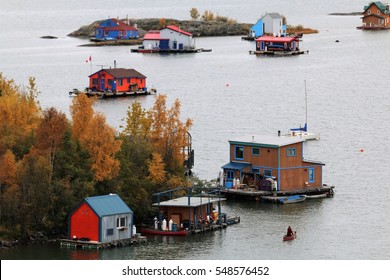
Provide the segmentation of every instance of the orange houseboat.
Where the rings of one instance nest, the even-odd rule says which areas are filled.
[[[322,169],[324,164],[320,162],[308,160],[304,158],[304,139],[281,136],[269,136],[255,135],[228,141],[230,144],[230,162],[223,166],[223,176],[222,180],[226,189],[250,189],[269,196],[273,191],[279,194],[314,193],[331,191],[332,188],[328,188],[323,185],[322,178]]]
[[[390,29],[390,8],[389,4],[384,4],[379,1],[375,1],[377,2],[372,2],[368,5],[364,7],[364,10],[362,20],[362,26],[357,27],[358,29],[369,30],[386,29]]]
[[[148,94],[157,92],[155,89],[148,90],[146,83],[146,76],[137,71],[133,69],[117,68],[110,68],[108,69],[102,69],[94,73],[89,76],[89,87],[83,92],[76,89],[68,93],[71,95],[74,94],[87,94],[88,96],[109,97],[122,96],[142,94]]]

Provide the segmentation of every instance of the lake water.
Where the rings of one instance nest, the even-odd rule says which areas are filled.
[[[25,247],[0,251],[1,259],[273,259],[390,259],[390,206],[389,202],[390,172],[390,106],[389,83],[390,31],[366,32],[355,29],[361,22],[360,16],[329,16],[333,12],[353,12],[362,10],[367,1],[290,1],[236,1],[232,0],[194,1],[167,0],[163,2],[112,0],[108,8],[105,1],[43,1],[2,0],[0,15],[2,42],[0,46],[0,72],[20,84],[27,85],[29,76],[35,76],[40,93],[39,100],[43,108],[53,106],[67,113],[72,100],[67,93],[73,88],[85,88],[91,68],[84,60],[92,55],[92,72],[99,70],[101,65],[112,65],[115,59],[118,67],[135,68],[148,77],[147,84],[166,94],[170,105],[177,97],[182,103],[182,118],[191,117],[195,122],[191,131],[195,153],[195,172],[201,179],[213,179],[217,177],[220,167],[229,161],[228,140],[242,134],[274,134],[305,123],[305,103],[304,80],[307,84],[309,130],[321,133],[321,140],[305,143],[305,158],[325,162],[323,182],[336,186],[335,198],[281,206],[256,202],[243,202],[229,201],[224,205],[224,212],[241,216],[241,223],[221,231],[182,238],[161,237],[149,238],[147,244],[102,251],[78,251],[61,248],[57,244]],[[240,37],[196,38],[196,47],[211,48],[213,52],[182,55],[156,55],[131,53],[128,46],[91,48],[78,46],[88,41],[65,36],[81,26],[106,17],[134,18],[157,17],[189,19],[189,10],[195,6],[201,14],[206,10],[244,22],[253,23],[266,12],[278,12],[286,16],[288,24],[295,25],[299,24],[319,30],[318,34],[304,36],[300,48],[309,50],[309,54],[290,57],[257,57],[248,53],[255,48],[253,42],[241,41]],[[95,108],[105,114],[109,124],[118,129],[129,106],[137,99],[148,109],[154,102],[153,95],[133,98],[98,101]],[[288,224],[298,231],[300,237],[291,243],[280,242]],[[58,36],[57,40],[39,39],[45,35]]]

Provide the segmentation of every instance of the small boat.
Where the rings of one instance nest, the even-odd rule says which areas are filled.
[[[292,195],[294,196],[289,196],[281,198],[278,199],[278,202],[282,204],[288,204],[302,202],[306,200],[307,196],[305,195]]]
[[[185,236],[190,233],[186,230],[170,231],[165,231],[156,229],[148,228],[141,228],[140,230],[142,234],[158,235],[171,236]]]
[[[328,197],[328,194],[326,193],[321,193],[323,194],[311,195],[307,195],[306,198],[309,199],[313,199],[324,198]]]
[[[291,236],[285,235],[284,234],[283,241],[289,241],[295,239],[297,235],[296,232],[296,230]]]

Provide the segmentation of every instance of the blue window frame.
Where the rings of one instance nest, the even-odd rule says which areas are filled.
[[[290,156],[288,157],[292,156],[296,156],[296,149],[294,148],[288,148],[287,151],[287,156]]]
[[[260,169],[258,168],[252,168],[252,173],[256,174],[260,174]]]
[[[315,181],[314,170],[314,168],[309,168],[308,171],[309,171],[308,176],[309,183],[310,181],[311,183]]]
[[[256,156],[260,156],[260,148],[256,147],[252,147],[252,155]]]
[[[235,159],[243,160],[244,158],[244,147],[242,146],[235,146],[234,155],[235,155]]]
[[[272,170],[268,169],[264,169],[264,175],[263,173],[264,177],[272,177]]]

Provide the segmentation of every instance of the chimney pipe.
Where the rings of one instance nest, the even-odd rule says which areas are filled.
[[[279,129],[278,131],[278,135],[280,138],[281,134],[281,131]]]

